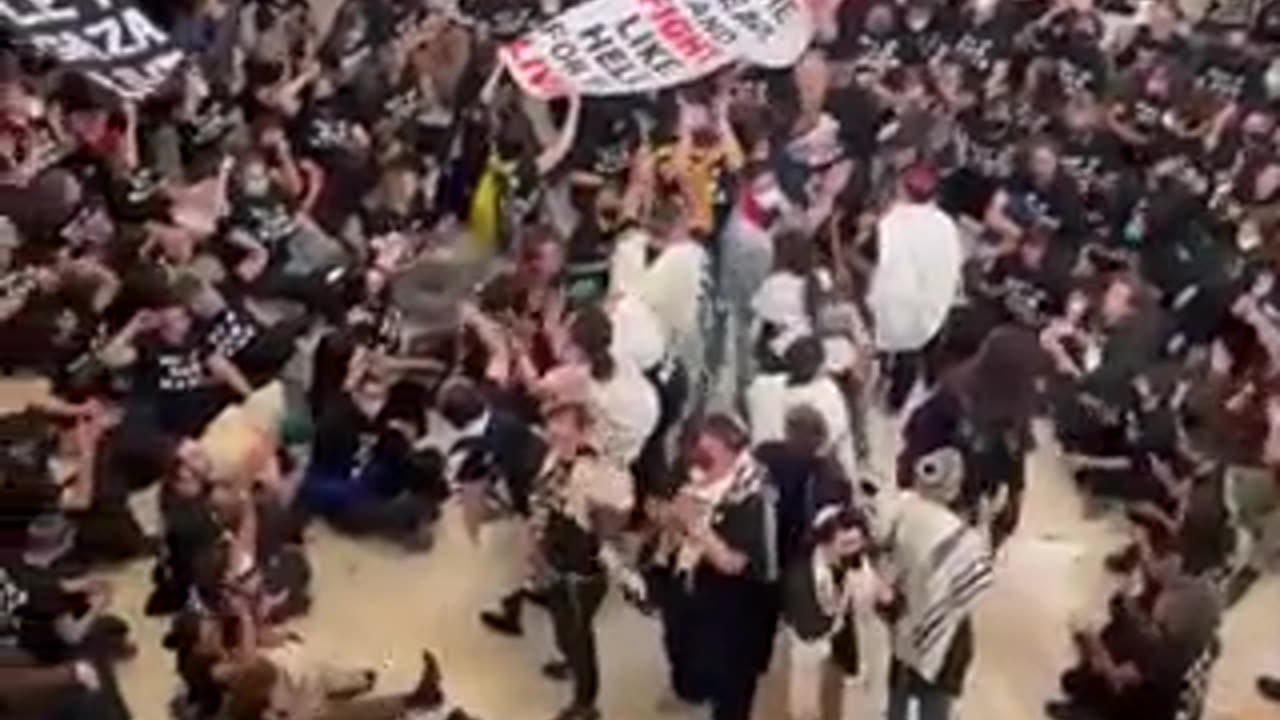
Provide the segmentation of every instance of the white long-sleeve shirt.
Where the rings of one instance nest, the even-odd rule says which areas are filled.
[[[700,367],[699,361],[703,347],[699,322],[706,298],[709,258],[701,245],[690,240],[668,243],[654,260],[648,262],[648,237],[643,231],[633,231],[618,240],[611,261],[611,292],[631,295],[646,304],[662,327],[667,340],[667,347],[681,357],[688,369]]]
[[[891,352],[911,351],[921,349],[940,329],[960,290],[963,251],[958,227],[952,218],[932,203],[914,203],[900,202],[889,209],[879,222],[879,258],[871,280],[868,303],[875,318],[875,335],[878,349]]]

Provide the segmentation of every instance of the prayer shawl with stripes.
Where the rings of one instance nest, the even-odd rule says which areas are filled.
[[[905,601],[904,611],[894,627],[894,655],[930,683],[936,680],[958,629],[980,596],[990,585],[992,580],[992,560],[987,543],[978,532],[945,507],[911,492],[904,492],[897,506],[890,537],[893,561],[899,572],[899,590]]]

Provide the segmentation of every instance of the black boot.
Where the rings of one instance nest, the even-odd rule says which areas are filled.
[[[521,616],[523,600],[522,593],[518,592],[502,598],[499,611],[485,611],[480,614],[481,622],[490,630],[504,636],[513,637],[518,637],[523,635]]]
[[[1225,607],[1230,608],[1237,604],[1261,577],[1259,571],[1251,567],[1245,567],[1232,576],[1227,583],[1224,594]]]
[[[1256,681],[1257,690],[1261,696],[1270,701],[1280,703],[1280,677],[1272,676],[1259,676]]]
[[[1104,565],[1109,572],[1120,575],[1128,575],[1135,570],[1140,560],[1139,548],[1136,544],[1132,543],[1104,558]]]
[[[555,682],[566,682],[572,679],[572,671],[568,662],[561,659],[556,659],[544,663],[541,669],[543,676]]]

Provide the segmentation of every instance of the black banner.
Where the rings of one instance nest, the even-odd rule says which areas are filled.
[[[60,61],[64,66],[82,73],[126,99],[143,98],[165,81],[182,60],[182,53],[165,31],[158,27],[136,6],[127,0],[0,0],[0,22],[12,33],[14,40]]]

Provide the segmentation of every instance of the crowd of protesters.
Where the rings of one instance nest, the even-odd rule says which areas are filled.
[[[727,67],[689,85],[624,96],[534,99],[503,70],[497,49],[568,6],[519,0],[344,0],[324,32],[306,0],[139,2],[188,58],[166,85],[142,101],[124,101],[12,41],[0,49],[0,369],[45,380],[46,395],[0,423],[0,717],[70,720],[131,718],[113,671],[138,651],[99,571],[138,561],[154,567],[146,613],[172,618],[164,643],[174,656],[176,719],[469,718],[443,696],[437,661],[428,651],[419,685],[403,695],[383,694],[373,670],[320,664],[289,625],[311,608],[310,523],[429,554],[442,512],[459,511],[477,538],[497,523],[517,524],[522,571],[476,622],[501,636],[521,637],[532,603],[550,618],[557,653],[540,671],[568,688],[560,720],[597,720],[602,686],[594,618],[611,588],[654,619],[672,696],[661,708],[723,720],[750,720],[764,673],[784,667],[789,720],[851,718],[841,701],[846,680],[886,662],[889,720],[946,720],[958,709],[979,638],[971,611],[999,575],[995,559],[1019,528],[1036,440],[1050,441],[1091,508],[1128,517],[1132,540],[1105,559],[1120,577],[1105,626],[1066,628],[1079,653],[1044,712],[1060,720],[1194,720],[1204,711],[1222,615],[1269,569],[1276,553],[1280,441],[1280,90],[1270,66],[1280,34],[1280,3],[1264,4],[1244,20],[1191,19],[1167,0],[1095,6],[1092,0],[852,0],[806,3],[814,38],[791,68]],[[894,464],[875,467],[875,418],[893,419]],[[140,524],[129,498],[158,487],[160,528]],[[866,657],[871,625],[888,628],[888,658]],[[1280,677],[1261,676],[1257,692],[1280,703]]]

